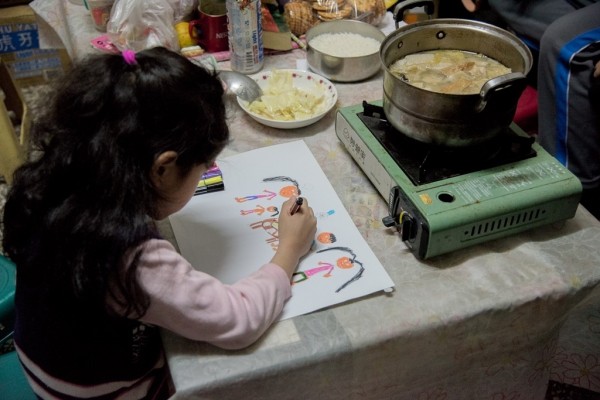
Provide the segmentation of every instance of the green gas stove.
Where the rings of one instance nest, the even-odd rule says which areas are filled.
[[[576,211],[582,191],[580,180],[513,123],[505,133],[484,144],[462,148],[451,148],[422,143],[401,134],[386,121],[381,102],[364,103],[342,108],[337,111],[335,126],[336,134],[356,162],[389,205],[389,215],[383,218],[384,225],[396,229],[405,243],[417,258],[425,259],[491,240],[511,235],[536,227],[572,218]]]

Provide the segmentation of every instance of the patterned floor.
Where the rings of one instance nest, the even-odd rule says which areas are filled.
[[[579,388],[572,386],[559,383],[554,381],[550,381],[549,384],[545,400],[600,400],[600,393],[590,391],[585,389]]]

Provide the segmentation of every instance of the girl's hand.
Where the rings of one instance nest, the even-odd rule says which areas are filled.
[[[480,0],[462,0],[462,3],[465,8],[470,12],[474,12],[481,8],[481,6],[483,2]]]
[[[316,218],[312,209],[309,205],[307,199],[303,197],[303,203],[299,209],[292,215],[291,211],[296,201],[296,197],[292,197],[283,203],[280,209],[279,222],[279,242],[278,249],[271,261],[284,269],[288,274],[290,278],[296,268],[300,258],[309,251],[315,236],[317,227],[316,222]]]

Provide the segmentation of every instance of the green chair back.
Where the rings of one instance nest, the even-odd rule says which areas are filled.
[[[17,355],[16,351],[13,350],[0,355],[0,397],[3,399],[33,400],[37,399],[27,380]],[[12,330],[12,322],[14,311],[14,301],[16,282],[16,266],[9,259],[0,254],[0,322],[4,326],[10,326]],[[12,337],[12,332],[6,335],[2,331],[4,340]],[[11,323],[7,323],[10,319]]]
[[[35,400],[37,397],[31,388],[25,376],[21,365],[15,350],[7,353],[0,355],[0,395],[3,399],[26,400]]]
[[[14,301],[16,282],[16,267],[13,262],[4,256],[0,254],[0,322],[14,313]]]

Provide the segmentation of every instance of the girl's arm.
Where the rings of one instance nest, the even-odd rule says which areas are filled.
[[[286,301],[291,295],[291,288],[289,276],[280,266],[270,263],[263,266],[253,274],[232,285],[226,285],[208,274],[195,270],[173,247],[168,241],[153,239],[143,245],[138,270],[138,278],[142,287],[148,294],[151,300],[150,307],[140,321],[162,327],[187,338],[207,342],[226,349],[237,349],[246,347],[255,342],[278,317]]]

